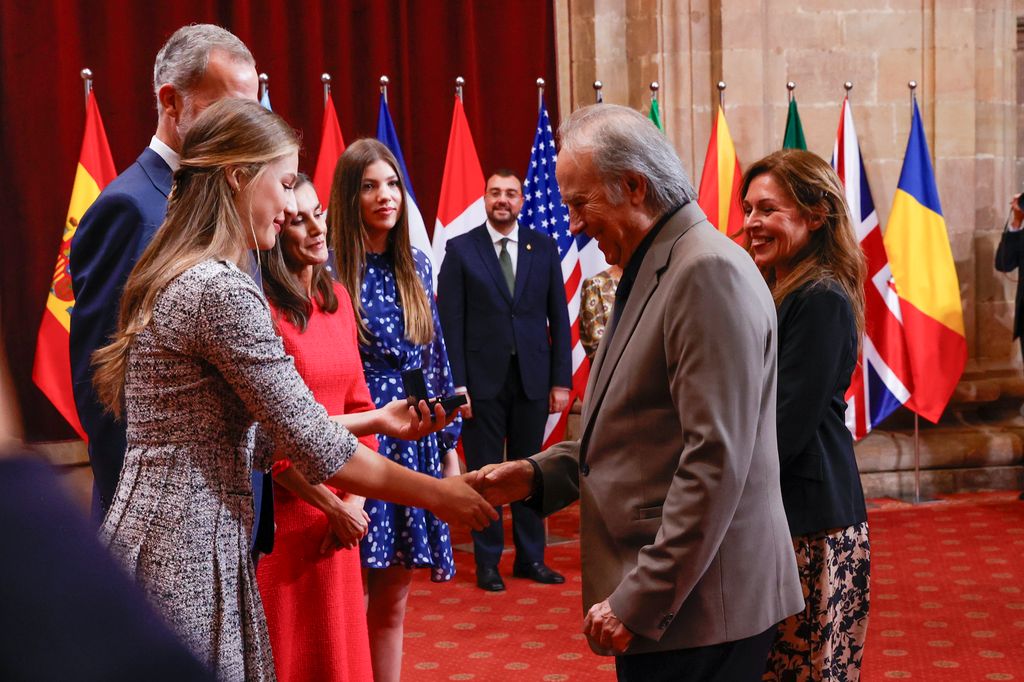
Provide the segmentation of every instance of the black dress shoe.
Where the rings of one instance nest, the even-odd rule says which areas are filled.
[[[492,567],[477,567],[477,586],[484,590],[494,592],[505,591],[505,585],[497,569]]]
[[[521,565],[517,564],[513,566],[513,576],[519,578],[527,578],[539,583],[546,584],[561,584],[565,582],[565,577],[554,571],[548,567],[542,562],[535,562],[533,563]]]

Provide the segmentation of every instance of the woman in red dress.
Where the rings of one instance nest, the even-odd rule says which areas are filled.
[[[277,676],[281,682],[354,681],[372,680],[372,672],[361,580],[359,541],[366,533],[368,521],[361,498],[325,485],[312,486],[284,459],[274,466],[274,503],[276,527],[274,551],[260,560],[256,577],[264,604]],[[323,211],[310,178],[300,174],[294,189],[298,214],[282,231],[275,248],[267,254],[262,270],[264,288],[288,354],[294,356],[296,367],[314,395],[331,415],[367,411],[375,407],[365,382],[351,301],[345,289],[331,279],[326,266],[328,255]],[[371,435],[360,440],[376,451],[377,440]]]

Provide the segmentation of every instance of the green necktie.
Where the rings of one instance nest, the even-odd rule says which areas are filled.
[[[500,242],[499,263],[508,287],[510,294],[514,294],[515,282],[515,277],[511,257],[506,248],[507,243],[509,242],[509,238],[502,238]]]

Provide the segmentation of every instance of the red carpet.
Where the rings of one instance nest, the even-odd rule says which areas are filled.
[[[869,682],[899,679],[947,682],[1024,679],[1024,505],[1013,492],[956,494],[938,502],[919,506],[879,499],[869,512],[873,549],[871,613],[862,680]],[[482,682],[615,680],[613,659],[593,655],[579,631],[582,620],[579,579],[578,512],[576,506],[551,518],[549,532],[573,541],[548,547],[548,563],[568,578],[564,586],[546,586],[510,577],[512,554],[507,552],[501,568],[508,590],[491,595],[476,588],[471,553],[456,551],[458,574],[450,584],[431,584],[425,571],[417,571],[407,617],[403,679],[411,681],[474,680]],[[468,534],[455,532],[455,542],[468,542]]]

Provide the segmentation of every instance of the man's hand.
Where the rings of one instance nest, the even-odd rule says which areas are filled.
[[[416,441],[431,433],[438,431],[450,423],[457,414],[457,410],[447,415],[440,403],[436,404],[434,410],[434,421],[431,420],[431,413],[426,401],[420,400],[417,406],[409,406],[405,399],[397,399],[378,409],[377,432],[386,435],[403,440]]]
[[[369,517],[364,510],[362,502],[350,501],[343,498],[339,500],[332,511],[326,514],[329,525],[329,529],[320,547],[321,554],[327,554],[337,549],[342,548],[350,549],[358,546],[359,541],[365,536],[368,530]]]
[[[608,599],[592,606],[586,616],[583,625],[583,632],[587,635],[602,648],[620,654],[624,653],[634,638],[633,634],[611,610]]]
[[[472,405],[472,401],[467,389],[456,389],[455,393],[465,395],[467,403],[458,409],[462,416],[463,420],[473,419]]]
[[[1024,221],[1024,210],[1021,209],[1018,202],[1022,194],[1017,194],[1010,200],[1011,214],[1010,226],[1015,230],[1019,229]]]
[[[569,403],[570,392],[569,389],[561,387],[552,387],[549,393],[549,414],[559,413],[565,410]]]
[[[533,492],[534,482],[534,473],[533,466],[525,460],[516,460],[498,464],[489,464],[478,471],[479,477],[474,484],[491,505],[498,506],[521,500],[529,496]]]

